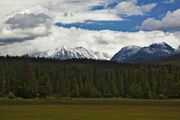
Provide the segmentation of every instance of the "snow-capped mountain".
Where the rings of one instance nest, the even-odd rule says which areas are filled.
[[[105,53],[96,52],[90,51],[82,47],[70,48],[64,47],[62,48],[53,49],[43,52],[35,53],[30,55],[30,56],[35,57],[51,58],[62,60],[71,59],[84,59],[82,58],[91,59],[95,59],[106,60],[110,60],[110,56],[109,56]]]
[[[167,44],[163,42],[164,43],[159,43],[153,44],[147,47],[144,47],[137,52],[136,57],[142,58],[146,60],[152,60],[157,59],[163,57],[167,57],[173,54],[175,50],[176,49],[174,49],[170,46]]]
[[[115,61],[119,61],[124,62],[127,61],[125,60],[135,55],[141,48],[141,47],[136,46],[132,45],[130,46],[128,46],[121,49],[118,53],[113,56],[111,60]]]
[[[113,61],[122,62],[142,62],[151,61],[165,57],[167,57],[175,53],[175,49],[174,49],[169,45],[167,43],[163,42],[164,43],[159,43],[151,44],[150,46],[146,47],[141,47],[143,48],[137,47],[126,47],[121,49],[120,52],[117,53],[112,59]],[[127,48],[129,48],[128,51],[127,53]]]

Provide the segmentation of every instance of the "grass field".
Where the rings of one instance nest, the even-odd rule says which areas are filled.
[[[39,99],[31,100],[17,99],[11,100],[2,98],[4,99],[0,99],[0,120],[180,120],[180,100],[145,100],[123,99],[63,99],[57,100],[58,99],[37,100]]]

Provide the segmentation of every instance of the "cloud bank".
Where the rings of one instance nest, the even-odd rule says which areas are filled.
[[[137,0],[127,0],[119,2],[116,6],[109,8],[111,7],[107,7],[114,2],[117,2],[117,0],[52,0],[29,0],[31,1],[23,0],[15,0],[17,1],[11,0],[2,0],[0,6],[0,18],[3,18],[15,12],[20,11],[31,8],[34,6],[38,6],[38,5],[46,9],[46,13],[48,10],[48,13],[54,16],[54,20],[59,22],[59,21],[63,23],[70,23],[83,22],[87,20],[102,21],[123,20],[123,18],[121,15],[131,16],[132,15],[143,15],[152,10],[157,5],[154,3],[152,3],[144,5],[139,5],[137,4]],[[92,9],[97,6],[103,6],[103,8],[101,9],[92,10]],[[40,10],[36,8],[32,11],[37,12],[42,11],[42,9]],[[1,21],[0,21],[1,24],[3,22]]]
[[[166,42],[171,45],[175,48],[180,44],[180,38],[179,38],[172,33],[168,33],[160,31],[156,31],[146,32],[142,31],[136,32],[118,32],[106,30],[100,31],[93,31],[74,28],[66,28],[53,26],[51,29],[51,34],[47,36],[39,37],[33,40],[24,42],[11,44],[9,45],[3,46],[0,48],[1,54],[5,55],[9,54],[10,55],[21,55],[29,53],[44,51],[51,49],[52,49],[65,46],[72,47],[77,47],[81,46],[91,50],[103,52],[107,52],[108,54],[112,56],[114,54],[118,51],[123,47],[129,45],[146,46],[153,43],[164,42]]]
[[[161,20],[157,20],[153,18],[149,18],[144,21],[141,27],[144,30],[158,30],[173,31],[180,31],[180,9],[175,10],[177,11],[169,12],[171,11],[167,12],[167,13]]]

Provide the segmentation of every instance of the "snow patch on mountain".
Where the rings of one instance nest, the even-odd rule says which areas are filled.
[[[139,50],[137,54],[141,54],[151,56],[160,56],[171,55],[174,51],[174,49],[170,46],[164,42],[163,43],[159,43],[151,44],[150,46],[142,48],[143,49]]]
[[[115,61],[119,61],[123,62],[124,61],[128,58],[131,57],[137,53],[141,48],[142,47],[132,45],[130,46],[128,46],[121,49],[118,53],[113,56],[111,60]]]

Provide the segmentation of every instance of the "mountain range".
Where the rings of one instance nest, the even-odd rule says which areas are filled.
[[[122,63],[126,63],[139,62],[150,62],[161,59],[177,54],[179,54],[180,52],[180,47],[177,49],[172,48],[171,46],[164,42],[160,43],[156,43],[149,45],[151,46],[144,47],[132,46],[128,46],[123,48],[117,53],[113,56],[111,60],[114,61]]]
[[[132,45],[124,47],[111,58],[108,54],[90,50],[85,49],[87,48],[79,47],[71,48],[65,47],[47,50],[47,51],[30,54],[31,57],[40,58],[50,58],[59,60],[76,59],[86,59],[105,60],[109,60],[121,63],[125,63],[144,62],[150,62],[164,58],[177,54],[180,54],[180,45],[178,49],[175,49],[171,47],[171,46],[164,42],[160,43],[156,43],[149,45],[151,46],[141,47]]]
[[[64,47],[63,48],[59,48],[53,49],[43,52],[34,53],[30,55],[31,57],[48,58],[56,59],[60,60],[75,59],[97,59],[106,60],[110,60],[111,58],[108,54],[104,53],[102,53],[95,51],[90,50],[92,51],[90,51],[85,48],[81,47],[72,48]]]

